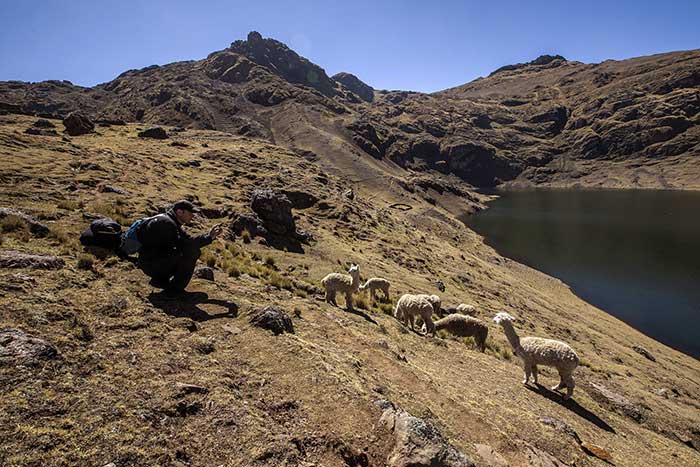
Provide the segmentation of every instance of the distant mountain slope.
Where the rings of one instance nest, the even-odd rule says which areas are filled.
[[[542,56],[528,63],[504,66],[485,78],[430,95],[404,91],[375,91],[348,72],[330,78],[324,70],[277,41],[251,31],[246,41],[236,41],[228,48],[211,54],[205,59],[127,71],[108,83],[85,89],[66,82],[51,81],[40,83],[0,82],[0,110],[59,117],[79,107],[96,118],[219,130],[265,139],[282,146],[313,151],[326,163],[349,176],[366,177],[406,168],[453,174],[476,186],[492,186],[507,182],[532,184],[600,186],[689,187],[687,182],[651,166],[675,158],[673,165],[687,166],[691,173],[698,165],[700,134],[700,51],[696,50],[592,64],[569,61],[560,56]],[[642,179],[637,172],[640,165],[653,176]]]

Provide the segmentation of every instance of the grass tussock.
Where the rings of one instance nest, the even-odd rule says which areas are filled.
[[[79,209],[83,209],[85,204],[81,201],[67,200],[60,200],[56,205],[57,208],[66,210],[71,211],[75,211]]]
[[[245,244],[249,244],[251,241],[251,236],[250,232],[246,229],[242,231],[241,236],[242,240]]]
[[[78,269],[85,270],[94,270],[94,256],[84,253],[79,255],[77,265]]]
[[[124,201],[118,200],[117,204],[104,201],[95,201],[90,207],[93,212],[102,216],[111,218],[123,226],[130,226],[132,222],[130,216],[130,214],[124,205]]]
[[[28,231],[28,227],[26,222],[21,218],[17,216],[13,215],[8,215],[0,219],[0,230],[4,233],[14,233]]]

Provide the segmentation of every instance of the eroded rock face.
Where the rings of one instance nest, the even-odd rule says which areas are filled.
[[[28,254],[15,251],[0,251],[0,268],[20,268],[43,269],[60,269],[65,265],[65,261],[61,258],[55,256],[45,255],[40,255]]]
[[[382,426],[392,432],[395,438],[395,442],[391,451],[387,456],[386,465],[390,467],[475,467],[473,462],[449,443],[443,436],[436,427],[423,420],[413,416],[385,400],[379,400],[375,404],[384,411],[379,422]]]
[[[41,360],[47,360],[56,357],[57,351],[55,347],[43,339],[37,338],[17,329],[0,329],[0,365],[27,364],[35,363]]]
[[[94,131],[94,124],[86,114],[80,111],[74,111],[69,114],[66,117],[63,121],[65,128],[65,132],[71,136],[76,136],[90,133]]]

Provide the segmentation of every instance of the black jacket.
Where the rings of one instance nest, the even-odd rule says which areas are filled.
[[[138,232],[138,236],[139,240],[142,244],[139,254],[140,259],[145,260],[181,255],[187,242],[192,242],[198,248],[211,244],[212,240],[209,234],[203,234],[198,236],[192,237],[183,231],[179,223],[173,210],[167,212],[156,216],[146,221],[141,227]]]

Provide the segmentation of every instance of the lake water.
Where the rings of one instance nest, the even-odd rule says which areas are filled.
[[[470,227],[485,237],[486,242],[503,255],[559,278],[568,284],[578,296],[622,320],[651,337],[696,358],[700,357],[700,192],[633,190],[570,190],[538,189],[534,190],[500,192],[501,197],[492,203],[489,208],[465,220]]]

